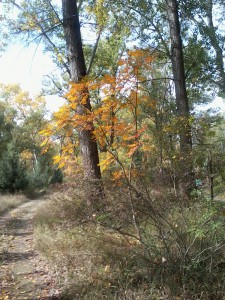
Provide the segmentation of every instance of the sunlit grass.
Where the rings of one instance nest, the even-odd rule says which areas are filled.
[[[131,243],[131,239],[126,240],[122,236],[111,230],[103,227],[95,222],[95,214],[92,214],[89,208],[82,203],[77,195],[67,193],[60,193],[50,196],[49,201],[42,205],[38,210],[34,219],[34,231],[36,248],[44,254],[52,268],[63,291],[62,299],[82,299],[87,300],[94,299],[135,299],[148,300],[152,292],[148,286],[143,285],[140,289],[133,285],[133,283],[139,275],[136,266],[143,267],[139,261],[133,250],[139,251],[140,245]],[[128,271],[133,268],[132,272]]]
[[[45,202],[38,210],[34,219],[36,248],[46,257],[57,278],[59,284],[61,284],[63,293],[61,300],[80,299],[86,300],[99,299],[119,300],[132,299],[138,300],[161,299],[213,299],[221,299],[225,289],[225,282],[222,275],[224,263],[224,253],[225,239],[222,227],[224,229],[223,204],[210,201],[205,198],[194,201],[190,207],[178,205],[171,200],[170,205],[166,206],[159,203],[151,202],[160,214],[151,215],[147,208],[151,208],[146,197],[143,208],[139,198],[138,202],[139,222],[137,226],[142,229],[142,240],[135,238],[137,234],[132,226],[132,217],[129,213],[129,198],[122,188],[114,189],[114,194],[106,190],[108,208],[100,212],[92,210],[84,201],[85,197],[81,189],[71,189],[67,187],[66,191],[56,193],[49,196],[49,201]]]
[[[2,214],[10,209],[14,208],[27,201],[27,198],[23,195],[1,195],[0,193],[0,214]]]

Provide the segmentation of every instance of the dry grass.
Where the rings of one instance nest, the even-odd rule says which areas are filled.
[[[29,200],[23,195],[17,194],[19,195],[1,195],[0,193],[0,214],[2,214],[7,211],[18,206],[23,203]]]
[[[35,232],[37,248],[46,256],[51,263],[59,282],[63,286],[64,294],[63,299],[134,299],[147,300],[155,291],[145,283],[138,282],[141,270],[142,268],[144,274],[144,267],[134,254],[134,247],[129,243],[117,235],[107,231],[100,227],[90,226],[81,226],[71,229],[59,228],[55,229],[42,226],[37,226]],[[136,250],[140,247],[136,246]]]
[[[136,233],[132,224],[132,215],[130,211],[128,194],[121,187],[113,189],[113,194],[110,190],[106,191],[107,197],[107,206],[103,212],[94,211],[86,204],[80,188],[76,192],[74,188],[52,195],[50,202],[40,208],[35,218],[35,225],[36,246],[49,260],[65,292],[63,299],[82,299],[86,300],[97,299],[121,300],[132,299],[136,300],[165,299],[222,299],[220,295],[224,295],[225,285],[222,274],[222,268],[225,263],[224,259],[225,237],[223,231],[224,225],[223,208],[217,203],[205,202],[193,203],[192,207],[185,207],[181,210],[178,205],[163,206],[161,212],[163,219],[158,218],[151,219],[151,203],[141,201],[137,198],[137,216],[139,220],[143,242],[134,237]],[[157,208],[161,206],[157,200]],[[135,198],[132,206],[135,208]]]
[[[36,246],[48,259],[58,278],[58,282],[62,284],[65,294],[62,299],[122,299],[134,299],[147,300],[156,291],[144,283],[139,282],[140,273],[146,273],[145,267],[143,263],[135,253],[142,251],[141,246],[136,240],[130,237],[125,238],[117,232],[109,228],[108,229],[101,225],[98,219],[104,220],[106,215],[102,214],[98,217],[85,203],[75,192],[67,189],[67,193],[57,193],[52,196],[49,202],[40,207],[35,217],[35,236]]]

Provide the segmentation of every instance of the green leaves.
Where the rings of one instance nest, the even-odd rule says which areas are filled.
[[[25,168],[19,156],[19,154],[16,146],[13,142],[9,144],[8,145],[7,150],[3,153],[2,157],[0,160],[0,191],[5,192],[9,192],[13,193],[17,191],[23,190],[27,187],[28,181]]]

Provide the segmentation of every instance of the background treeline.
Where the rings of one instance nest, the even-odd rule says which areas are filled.
[[[44,98],[38,97],[32,100],[27,92],[23,92],[18,85],[14,85],[0,85],[0,96],[1,100],[0,105],[0,128],[1,132],[0,139],[0,189],[1,193],[13,193],[21,191],[31,194],[36,190],[40,190],[52,183],[62,182],[62,173],[53,163],[53,157],[58,149],[53,147],[46,153],[42,153],[41,138],[37,133],[47,124],[45,104]]]

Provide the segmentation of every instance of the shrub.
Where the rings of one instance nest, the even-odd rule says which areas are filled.
[[[47,188],[51,184],[53,184],[62,183],[63,179],[63,174],[61,170],[56,168],[50,164],[49,163],[45,158],[39,158],[39,159],[33,170],[29,173],[29,182],[27,192],[31,197],[36,194],[39,190]]]
[[[63,174],[61,169],[57,168],[53,170],[53,174],[50,180],[50,184],[55,184],[64,182],[63,181]]]
[[[0,190],[3,192],[7,192],[16,193],[14,192],[19,191],[23,190],[27,187],[28,183],[25,167],[22,164],[20,160],[19,154],[16,147],[12,142],[8,146],[7,151],[4,152],[2,157],[0,161]]]
[[[82,191],[80,182],[79,186],[69,188],[67,185],[63,191],[53,194],[50,201],[45,208],[41,208],[36,217],[36,246],[51,260],[59,279],[61,283],[66,282],[65,291],[65,299],[170,299],[177,297],[184,299],[221,299],[224,292],[225,284],[223,275],[225,238],[224,227],[223,204],[208,201],[202,197],[188,207],[183,206],[173,198],[169,199],[170,193],[154,197],[145,190],[137,192],[137,187],[114,186],[106,188],[104,210],[96,211],[88,204]],[[47,210],[51,214],[46,214]]]

